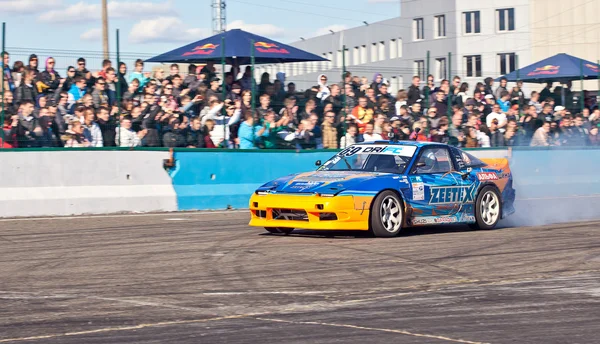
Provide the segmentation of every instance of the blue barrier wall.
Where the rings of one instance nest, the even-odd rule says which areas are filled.
[[[328,160],[335,152],[257,152],[240,151],[230,152],[221,152],[191,151],[191,152],[175,152],[176,167],[170,172],[177,197],[179,210],[224,209],[229,207],[234,208],[247,208],[250,196],[257,187],[273,179],[290,174],[314,169],[316,160]]]

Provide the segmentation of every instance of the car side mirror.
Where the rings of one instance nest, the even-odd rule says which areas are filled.
[[[315,163],[315,167],[316,165],[317,167],[322,165],[322,164],[321,160],[317,160]]]
[[[463,180],[469,179],[468,178],[469,176],[472,171],[472,168],[470,167],[468,168],[467,168],[466,172],[462,173],[461,176]]]

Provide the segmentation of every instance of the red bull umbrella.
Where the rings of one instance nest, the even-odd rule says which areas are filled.
[[[146,62],[179,63],[200,63],[210,61],[220,61],[223,54],[223,44],[226,63],[231,64],[235,61],[241,65],[250,64],[253,49],[256,64],[315,61],[329,61],[322,57],[285,44],[238,29],[233,29],[193,43],[188,44],[184,46],[146,60]]]
[[[503,76],[509,81],[515,81],[520,80],[524,82],[536,83],[555,82],[559,82],[564,83],[568,81],[580,80],[582,75],[584,80],[593,79],[598,79],[599,71],[599,65],[595,63],[567,54],[561,53],[522,68],[518,70]],[[499,81],[502,77],[495,80]]]

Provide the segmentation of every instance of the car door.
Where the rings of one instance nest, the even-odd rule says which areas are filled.
[[[462,185],[460,176],[453,167],[453,163],[447,146],[433,146],[422,148],[419,155],[412,167],[409,175],[411,194],[411,198],[410,202],[413,209],[414,224],[419,224],[438,223],[440,217],[444,218],[455,214],[460,208],[462,199],[464,199],[466,191]]]
[[[455,147],[451,147],[450,151],[454,161],[454,165],[457,172],[460,176],[459,181],[461,187],[466,191],[463,198],[462,197],[459,210],[462,214],[464,219],[470,220],[474,220],[474,204],[479,183],[476,172],[472,170],[474,165],[478,169],[483,163],[472,156]]]

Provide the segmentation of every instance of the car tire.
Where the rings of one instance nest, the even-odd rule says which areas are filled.
[[[269,233],[274,234],[283,234],[288,235],[292,233],[294,229],[294,228],[275,227],[265,227],[265,228]]]
[[[500,194],[495,187],[487,186],[482,188],[476,199],[475,208],[475,215],[476,223],[470,225],[471,228],[476,229],[494,229],[501,218],[501,209],[502,207]]]
[[[371,209],[370,218],[370,229],[373,235],[377,237],[394,237],[401,231],[402,227],[404,214],[403,203],[399,196],[393,191],[388,190],[379,194],[376,198]]]

